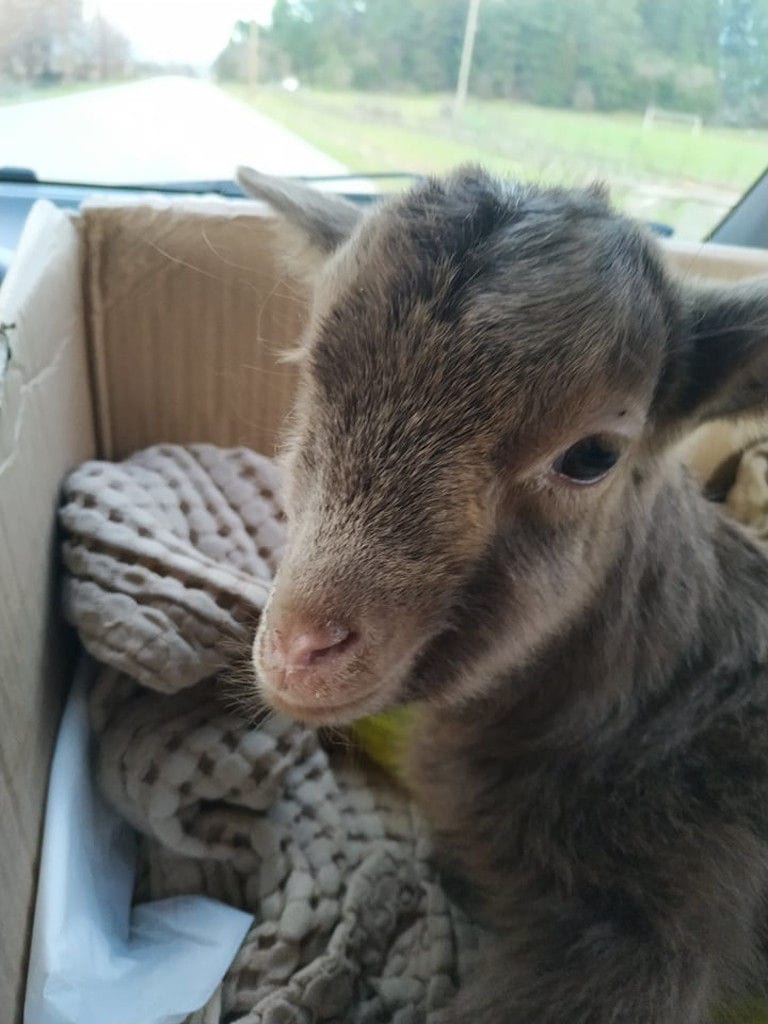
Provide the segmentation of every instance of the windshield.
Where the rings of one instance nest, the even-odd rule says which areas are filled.
[[[615,201],[633,215],[668,226],[683,238],[700,239],[717,223],[768,163],[768,0],[412,0],[78,0],[0,0],[0,167],[31,170],[40,180],[101,184],[134,184],[231,179],[236,165],[246,163],[268,172],[304,176],[393,172],[430,173],[470,160],[519,179],[574,185],[600,180],[609,183]],[[368,179],[363,188],[402,187],[401,179],[382,183]]]

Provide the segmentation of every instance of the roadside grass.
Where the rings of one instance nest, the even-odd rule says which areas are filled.
[[[227,90],[343,163],[350,171],[371,172],[408,171],[416,173],[442,171],[462,162],[480,162],[497,172],[550,184],[580,185],[599,178],[610,183],[615,198],[634,214],[671,223],[687,237],[701,237],[768,165],[768,132],[705,127],[698,135],[677,124],[660,124],[645,130],[640,114],[602,114],[543,108],[508,101],[470,99],[458,124],[450,118],[450,97],[438,95],[401,96],[302,89],[292,94],[276,88],[227,86]]]
[[[119,81],[94,81],[52,85],[23,86],[0,82],[0,106],[5,106],[51,99],[96,90],[123,83]]]

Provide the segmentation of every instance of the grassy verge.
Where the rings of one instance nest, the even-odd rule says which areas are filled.
[[[442,171],[462,161],[478,161],[501,173],[549,183],[579,184],[598,178],[609,181],[617,199],[635,214],[673,223],[684,236],[700,237],[768,165],[768,133],[707,128],[697,135],[680,126],[663,124],[644,130],[640,115],[623,114],[610,115],[540,108],[504,101],[470,100],[459,124],[452,123],[448,98],[434,95],[413,97],[305,90],[290,94],[274,89],[231,86],[231,92],[356,171]]]
[[[46,86],[12,86],[0,84],[0,106],[31,102],[61,97],[104,88],[122,83],[115,81],[109,81],[97,82],[80,82]]]

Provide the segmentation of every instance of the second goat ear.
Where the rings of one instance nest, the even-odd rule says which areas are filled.
[[[657,399],[657,415],[661,422],[680,422],[692,425],[716,418],[745,416],[768,411],[768,279],[763,278],[731,286],[689,286],[683,294],[680,323],[673,337]]]

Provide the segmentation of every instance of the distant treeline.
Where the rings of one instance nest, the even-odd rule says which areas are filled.
[[[95,80],[112,80],[128,76],[134,72],[130,43],[120,31],[98,13],[85,17],[82,0],[0,0],[0,84],[15,83],[26,85]]]
[[[606,110],[643,108],[650,103],[738,124],[768,124],[768,0],[481,0],[470,91],[482,97],[509,97],[544,105]],[[257,62],[259,78],[266,81],[293,74],[303,83],[320,87],[386,91],[446,92],[455,86],[467,10],[466,0],[276,0],[270,28],[264,30],[240,21],[215,67],[221,78],[243,78]],[[258,30],[258,62],[252,56]]]

